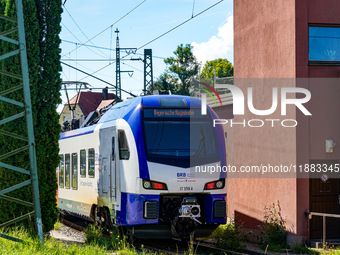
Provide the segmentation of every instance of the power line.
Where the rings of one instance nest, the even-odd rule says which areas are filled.
[[[116,62],[112,62],[107,65],[97,70],[90,74],[92,75],[97,73],[102,70],[115,63]],[[88,77],[86,76],[82,78],[78,81],[84,80],[84,79]]]
[[[62,64],[74,69],[87,75],[98,80],[115,88],[117,86],[113,84],[106,81],[95,76],[84,71],[72,66],[61,61]],[[123,89],[120,89],[124,92],[132,96],[136,97],[136,95],[134,95],[134,94]]]
[[[75,44],[83,46],[96,48],[100,49],[109,50],[115,51],[115,49],[112,49],[105,47],[93,45],[83,44],[85,43],[79,43],[75,42],[62,39],[61,41],[64,42],[66,42],[71,44]]]
[[[167,34],[171,32],[181,26],[198,16],[202,14],[210,9],[224,1],[225,0],[220,0],[220,1],[212,5],[188,19],[171,29],[157,37],[147,43],[143,45],[136,49],[138,50],[157,40]],[[106,68],[112,64],[114,63],[112,62],[96,71],[93,73],[91,74],[94,74]],[[119,59],[121,59],[121,60],[131,54],[127,54]],[[146,1],[147,0],[145,0],[139,4],[136,8]],[[103,31],[102,32],[106,31],[107,29],[111,27],[111,26],[109,27]],[[85,77],[80,80],[87,78]],[[137,54],[139,53],[134,53]],[[92,37],[91,39],[93,39]]]
[[[71,19],[77,27],[79,30],[85,37],[88,41],[89,42],[93,45],[94,45],[93,43],[83,31],[74,19],[65,6],[64,7],[64,8],[68,14]],[[103,53],[100,49],[99,51],[105,55],[106,57],[105,53]]]
[[[68,30],[66,31],[69,31],[75,39],[77,39],[81,44],[81,40],[66,26],[63,22],[61,22],[63,26],[64,27]],[[76,48],[70,52],[64,55],[63,56],[63,57],[78,49],[80,44],[78,43],[74,43],[76,44]],[[103,56],[94,51],[87,46],[86,47],[95,54],[99,56],[103,57]]]
[[[91,45],[80,43],[82,44],[75,42],[62,39],[61,41],[64,42],[77,45],[81,45],[83,46],[96,48],[106,50],[112,51],[116,51],[116,49],[114,48],[109,48],[95,45]],[[165,59],[165,57],[155,56],[153,54],[153,58]],[[135,53],[135,55],[145,56],[143,55],[145,54],[139,53]]]
[[[194,15],[188,19],[164,33],[138,48],[136,49],[138,50],[145,47],[146,46],[151,43],[155,41],[169,33],[183,25],[191,20],[207,11],[217,5],[224,1],[225,0],[220,0],[220,1],[214,4],[207,8],[195,15]]]
[[[127,16],[132,12],[135,10],[145,2],[148,0],[144,0],[136,6],[120,18],[112,24],[94,36],[84,43],[84,44],[95,38],[106,31],[107,30],[109,29],[120,21]],[[82,46],[83,45],[79,45],[76,49],[73,50],[66,54],[66,55],[72,52],[78,48]]]
[[[194,14],[195,3],[195,0],[193,0],[192,14],[192,18]]]
[[[121,63],[132,68],[142,73],[143,73],[145,72],[141,70],[128,64],[124,63]]]

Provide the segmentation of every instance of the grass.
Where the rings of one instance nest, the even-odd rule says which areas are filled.
[[[310,248],[305,245],[292,245],[291,247],[292,253],[297,254],[321,254],[321,252],[315,250]]]
[[[112,254],[112,250],[107,250],[106,247],[93,243],[87,245],[67,244],[52,238],[45,238],[43,247],[39,241],[36,237],[32,237],[25,229],[21,228],[16,228],[3,231],[2,229],[2,233],[22,240],[26,243],[20,243],[14,242],[0,237],[0,254],[9,254],[14,255],[18,254],[23,255],[40,255],[44,254],[48,255],[81,254],[87,255],[98,254],[98,255],[105,254]],[[115,249],[115,254],[137,254],[136,250],[126,246]]]
[[[58,221],[54,224],[54,230],[60,230],[62,226],[62,223]]]

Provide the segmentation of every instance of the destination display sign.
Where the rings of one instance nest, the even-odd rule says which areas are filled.
[[[154,109],[144,109],[144,117],[147,118],[188,118],[193,117],[204,118],[206,117],[201,115],[201,110],[199,109],[162,109],[156,108],[158,109],[152,108]]]

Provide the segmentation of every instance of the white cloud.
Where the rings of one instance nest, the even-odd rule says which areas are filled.
[[[193,42],[191,44],[193,47],[193,52],[199,63],[200,61],[204,65],[206,61],[213,60],[219,58],[227,58],[231,62],[233,62],[233,15],[227,18],[224,24],[219,27],[217,35],[210,38],[207,42],[203,42],[199,43]]]

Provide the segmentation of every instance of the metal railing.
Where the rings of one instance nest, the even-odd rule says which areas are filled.
[[[309,210],[308,209],[305,213],[307,216],[309,221],[310,220],[312,219],[312,216],[318,216],[323,218],[323,229],[322,240],[324,246],[326,243],[326,217],[336,218],[340,218],[340,215],[336,214],[323,213],[313,212],[309,212]]]

